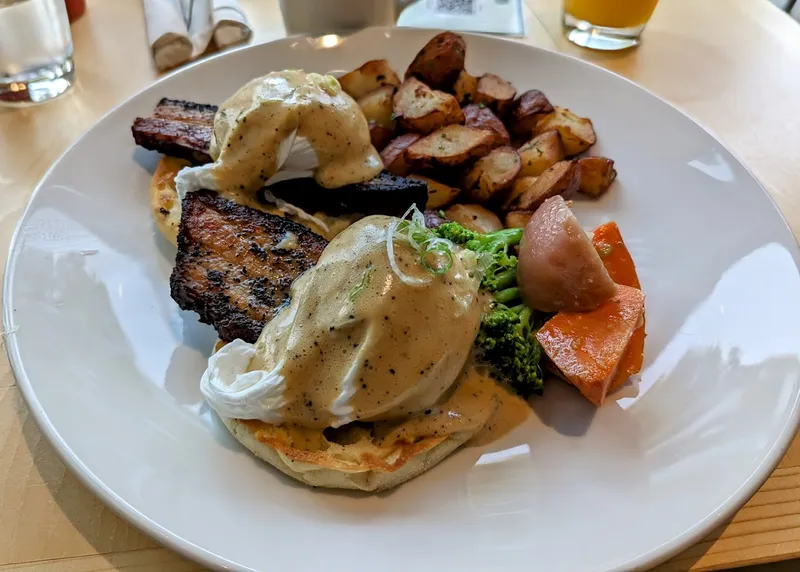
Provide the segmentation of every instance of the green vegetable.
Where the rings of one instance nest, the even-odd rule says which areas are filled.
[[[484,269],[481,287],[491,292],[496,292],[516,286],[516,277],[517,257],[508,254],[508,249],[518,244],[522,237],[522,228],[506,229],[485,234],[477,233],[466,228],[456,222],[449,222],[441,225],[436,229],[436,233],[441,237],[464,246],[468,249],[476,252],[483,261]]]
[[[374,270],[374,266],[370,263],[365,270],[362,276],[362,279],[360,283],[353,287],[349,293],[349,300],[352,302],[365,290],[368,288],[371,281],[371,276]]]
[[[526,307],[519,312],[495,302],[491,311],[483,317],[478,335],[475,342],[478,358],[489,365],[495,378],[506,383],[523,397],[527,397],[533,394],[542,395],[543,385],[540,364],[542,350],[535,337],[531,321],[532,315],[531,309]]]
[[[491,311],[483,316],[478,336],[475,342],[479,359],[489,365],[495,378],[506,383],[523,396],[542,393],[542,378],[540,364],[542,349],[536,338],[532,319],[533,311],[520,302],[520,290],[517,284],[517,257],[508,254],[508,250],[521,242],[523,229],[507,229],[484,234],[472,231],[455,222],[441,224],[435,231],[441,237],[475,252],[483,269],[482,288],[493,293],[495,299]]]

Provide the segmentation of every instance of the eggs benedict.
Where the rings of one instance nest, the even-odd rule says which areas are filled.
[[[342,90],[337,80],[332,76],[293,70],[273,72],[250,81],[220,106],[215,115],[209,152],[213,163],[181,170],[176,179],[178,194],[182,198],[189,192],[201,189],[216,190],[230,198],[253,197],[259,188],[290,178],[313,177],[321,187],[335,188],[372,179],[384,168],[377,152],[371,145],[368,124],[358,104]]]
[[[491,386],[479,384],[464,373],[480,323],[484,299],[478,290],[480,279],[471,251],[437,243],[419,224],[379,215],[360,220],[337,236],[323,252],[317,264],[293,283],[291,303],[269,321],[255,345],[235,339],[212,356],[201,382],[202,393],[237,438],[257,454],[290,475],[313,485],[373,490],[393,486],[423,471],[483,428],[497,409]]]

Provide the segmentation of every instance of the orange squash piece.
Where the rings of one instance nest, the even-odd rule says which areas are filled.
[[[596,228],[593,233],[592,242],[601,258],[608,273],[615,283],[640,289],[640,284],[633,260],[623,240],[618,227],[615,222],[608,222]],[[645,336],[645,321],[643,312],[641,325],[635,330],[628,347],[619,365],[616,375],[609,388],[609,393],[618,389],[627,382],[630,376],[640,371],[643,363]]]
[[[536,337],[547,355],[565,379],[577,387],[584,396],[597,406],[601,405],[619,369],[621,362],[642,315],[644,307],[644,297],[641,291],[633,287],[618,285],[616,294],[597,308],[587,312],[561,312],[549,320],[538,332]]]

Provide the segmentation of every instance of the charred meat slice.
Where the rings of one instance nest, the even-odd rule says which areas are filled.
[[[201,104],[184,100],[175,100],[166,98],[162,98],[157,105],[152,116],[160,118],[178,121],[185,123],[195,123],[209,126],[213,126],[214,117],[219,107],[211,104]]]
[[[137,145],[172,156],[186,159],[196,164],[210,163],[209,149],[213,127],[213,120],[217,107],[213,105],[201,104],[180,100],[173,100],[164,98],[157,105],[151,117],[135,119],[132,129],[133,136]]]
[[[183,202],[176,264],[170,279],[171,295],[181,308],[199,313],[201,322],[214,326],[223,342],[239,338],[251,343],[255,342],[264,326],[289,299],[289,287],[297,277],[316,263],[328,242],[322,237],[292,221],[256,210],[225,199],[210,191],[189,193]]]
[[[212,127],[192,123],[188,123],[153,117],[147,118],[137,118],[134,122],[132,129],[135,142],[146,149],[160,152],[175,157],[186,159],[196,164],[202,164],[210,162],[211,158],[208,152],[211,135]]]
[[[346,213],[401,215],[414,203],[420,210],[424,210],[427,200],[427,182],[391,174],[387,171],[383,171],[375,178],[367,182],[347,185],[334,189],[329,189],[319,186],[313,178],[293,179],[280,182],[265,189],[278,198],[310,212],[322,211],[330,215],[335,216]]]

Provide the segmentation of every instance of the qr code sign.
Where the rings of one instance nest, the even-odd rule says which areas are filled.
[[[476,1],[478,0],[435,0],[435,10],[438,12],[450,14],[471,15],[475,13]]]

